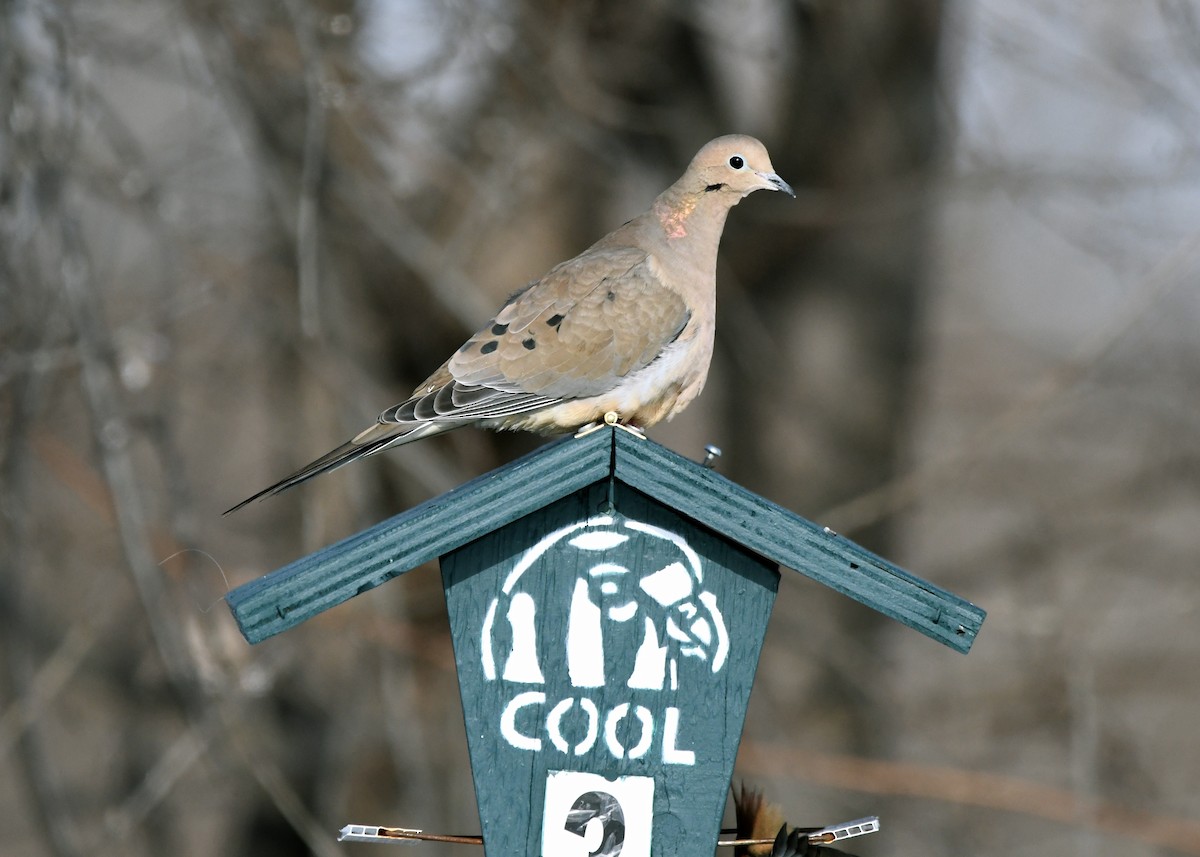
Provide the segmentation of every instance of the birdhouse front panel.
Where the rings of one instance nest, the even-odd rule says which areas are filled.
[[[445,555],[442,564],[476,790],[487,857],[611,855],[626,857],[710,853],[716,842],[747,703],[779,578],[774,564],[718,536],[621,483],[605,479]]]

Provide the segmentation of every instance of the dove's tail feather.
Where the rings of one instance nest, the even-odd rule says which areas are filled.
[[[414,424],[378,424],[308,464],[276,483],[254,494],[225,511],[223,515],[228,515],[261,498],[272,496],[321,474],[329,472],[365,456],[374,454],[392,446],[399,445],[448,431],[463,424],[450,422],[422,422]]]

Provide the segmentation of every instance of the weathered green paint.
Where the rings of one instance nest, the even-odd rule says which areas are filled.
[[[783,564],[966,653],[985,618],[983,610],[656,444],[614,429],[553,443],[448,493],[231,592],[226,599],[246,639],[255,643],[440,556],[487,857],[554,857],[578,852],[588,830],[624,831],[623,846],[591,847],[591,853],[643,857],[713,852],[754,673]]]
[[[577,440],[569,438],[548,445],[446,493],[231,591],[225,598],[243,634],[250,643],[258,643],[481,536],[609,475],[613,442],[606,431]]]
[[[442,569],[487,857],[557,856],[555,838],[583,836],[582,816],[566,812],[584,792],[615,795],[608,812],[622,813],[623,857],[709,854],[715,846],[754,674],[779,578],[774,564],[688,520],[637,491],[605,479],[442,557]],[[579,785],[578,771],[604,778]],[[678,641],[690,627],[695,632],[689,642]]]
[[[251,643],[263,640],[381,583],[588,486],[611,478],[635,489],[775,563],[797,570],[963,653],[970,649],[985,616],[984,610],[910,574],[852,542],[818,526],[655,444],[611,429],[578,439],[569,438],[549,445],[446,494],[230,592],[226,599],[244,635]]]
[[[749,491],[711,470],[699,466],[659,445],[647,443],[619,431],[614,438],[615,479],[647,493],[669,507],[681,510],[697,521],[786,568],[793,569],[895,619],[960,652],[968,652],[986,615],[981,608],[913,575],[851,541]]]

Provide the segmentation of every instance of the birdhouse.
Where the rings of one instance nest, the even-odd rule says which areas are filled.
[[[486,857],[605,855],[640,857],[711,853],[716,842],[756,667],[783,566],[802,573],[965,654],[985,618],[982,610],[653,442],[611,427],[586,436],[557,441],[442,496],[232,591],[226,599],[246,639],[258,642],[434,558],[440,558]]]

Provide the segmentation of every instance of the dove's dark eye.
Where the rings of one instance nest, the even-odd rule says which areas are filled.
[[[735,155],[730,157],[728,162],[730,167],[736,170],[739,170],[743,168],[745,164],[743,157],[739,155]]]

